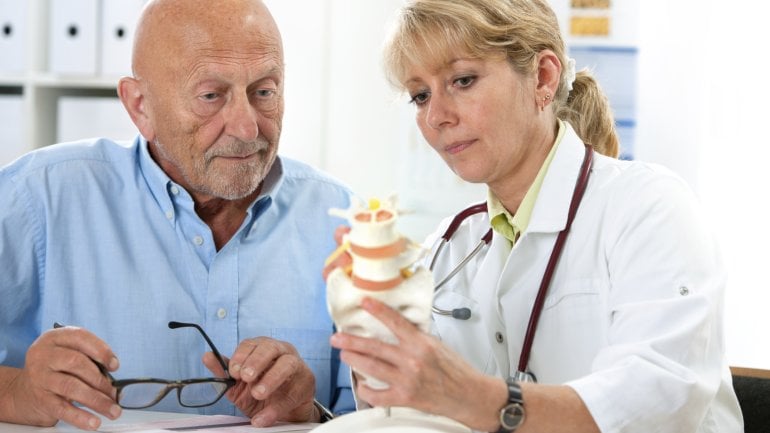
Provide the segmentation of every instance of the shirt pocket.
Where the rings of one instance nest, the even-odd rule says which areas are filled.
[[[285,341],[292,344],[296,349],[302,358],[306,360],[329,360],[331,357],[331,347],[329,341],[331,334],[331,330],[306,329],[286,328],[273,328],[271,331],[271,337],[277,340]]]
[[[558,284],[552,283],[543,306],[544,311],[549,310],[556,309],[577,307],[594,305],[598,302],[600,292],[605,283],[599,278],[581,278],[579,279],[572,279],[564,283]]]
[[[571,347],[578,342],[586,346],[594,346],[606,334],[607,318],[604,298],[607,291],[604,287],[606,283],[601,278],[572,279],[562,284],[553,287],[553,292],[549,293],[544,304],[542,315],[539,321],[536,340],[540,340],[540,344],[557,347]],[[597,348],[591,347],[591,351]]]

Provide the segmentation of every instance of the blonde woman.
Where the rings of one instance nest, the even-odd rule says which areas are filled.
[[[451,274],[467,256],[470,260],[436,292],[434,322],[437,338],[420,332],[394,311],[371,299],[361,305],[398,335],[399,345],[337,333],[331,343],[341,349],[341,358],[355,370],[390,383],[385,391],[356,386],[358,402],[379,406],[408,406],[453,418],[479,431],[524,432],[741,432],[742,422],[723,351],[722,308],[725,274],[719,255],[687,185],[670,171],[646,163],[617,161],[618,143],[610,107],[596,81],[585,71],[574,73],[574,62],[568,59],[553,10],[542,0],[415,0],[404,6],[385,52],[389,78],[409,95],[422,135],[457,175],[468,182],[486,183],[489,192],[484,205],[464,213],[434,261],[436,282]],[[492,227],[491,241],[474,256],[471,252]],[[450,218],[438,229],[433,253],[450,223]]]

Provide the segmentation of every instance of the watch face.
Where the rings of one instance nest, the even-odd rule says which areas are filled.
[[[500,419],[502,428],[506,430],[513,431],[520,426],[524,419],[525,413],[522,404],[518,403],[512,403],[505,406],[502,410]]]

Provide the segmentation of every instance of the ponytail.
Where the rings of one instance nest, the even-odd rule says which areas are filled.
[[[556,104],[556,116],[570,123],[580,138],[597,152],[612,157],[617,157],[619,153],[619,141],[615,125],[614,116],[606,96],[590,72],[584,69],[577,73],[565,103]]]

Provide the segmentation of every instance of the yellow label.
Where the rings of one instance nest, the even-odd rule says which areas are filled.
[[[571,7],[579,9],[587,9],[591,8],[596,9],[610,9],[610,0],[571,0]]]
[[[609,17],[603,17],[573,16],[570,21],[570,34],[573,36],[609,36],[610,26],[610,21]]]

